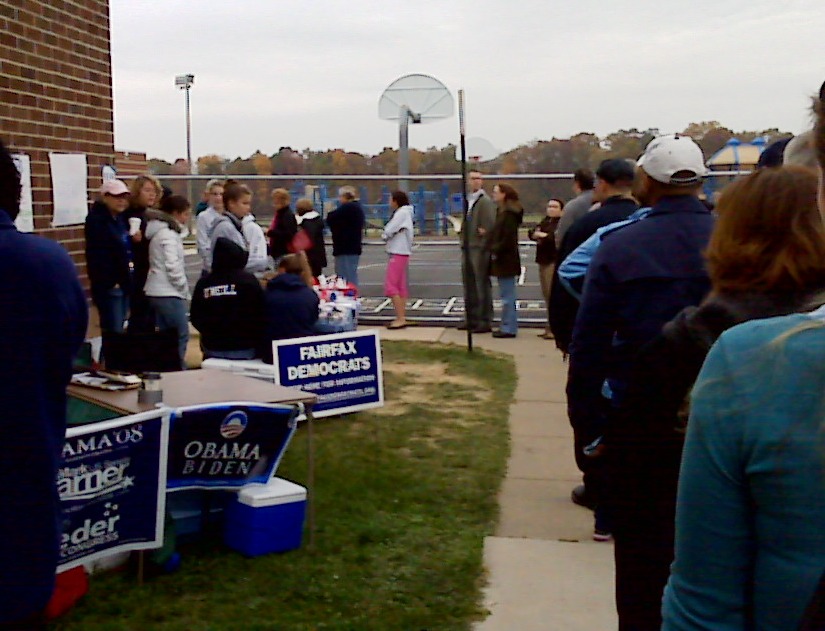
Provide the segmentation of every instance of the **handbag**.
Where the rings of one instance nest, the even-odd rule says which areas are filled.
[[[311,239],[305,229],[299,229],[287,246],[287,250],[291,253],[295,253],[311,249],[313,244]]]

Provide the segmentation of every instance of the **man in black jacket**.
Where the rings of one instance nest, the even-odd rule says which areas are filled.
[[[194,291],[190,311],[191,324],[201,333],[201,344],[205,357],[229,359],[251,359],[260,355],[262,349],[264,324],[264,292],[258,280],[244,269],[248,259],[248,252],[229,239],[221,237],[217,239],[213,254],[212,271],[198,281]]]
[[[361,204],[357,201],[354,187],[344,186],[339,191],[339,198],[340,204],[338,208],[329,212],[326,219],[331,232],[333,244],[333,254],[335,262],[335,273],[358,287],[358,267],[360,256],[362,252],[362,236],[365,224],[365,215]]]
[[[623,159],[609,159],[603,161],[597,169],[593,200],[601,205],[577,220],[564,236],[558,252],[549,301],[549,316],[550,328],[559,349],[567,356],[579,307],[579,300],[568,292],[558,278],[558,268],[570,254],[600,228],[626,219],[639,208],[631,194],[635,173],[633,164]],[[574,488],[571,497],[574,503],[592,508],[595,504],[592,493],[588,496],[587,486],[590,461],[584,454],[586,444],[574,427],[574,451],[577,465],[584,475],[584,484]]]
[[[565,234],[557,254],[555,270],[549,301],[549,314],[550,328],[558,347],[565,355],[568,353],[579,302],[576,298],[571,295],[558,280],[558,268],[569,255],[600,228],[626,219],[639,208],[631,194],[634,178],[634,167],[629,161],[622,159],[609,159],[602,162],[597,170],[593,198],[600,206],[586,214],[574,223]]]

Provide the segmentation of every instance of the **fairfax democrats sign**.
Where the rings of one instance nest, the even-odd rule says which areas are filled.
[[[272,342],[276,384],[296,388],[318,395],[318,401],[313,407],[314,416],[319,417],[335,415],[383,406],[384,399],[380,341],[377,331],[363,331],[276,341]]]
[[[166,460],[169,422],[168,411],[158,410],[114,420],[68,429],[63,450],[63,460],[56,479],[61,505],[61,529],[59,572],[122,551],[158,548],[162,545],[166,486]]]
[[[167,488],[172,491],[190,488],[215,489],[234,489],[250,483],[267,483],[274,474],[278,464],[295,430],[297,409],[291,406],[250,403],[223,403],[179,409],[174,412],[171,422],[168,463]]]

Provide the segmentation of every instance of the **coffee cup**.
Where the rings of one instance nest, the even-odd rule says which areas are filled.
[[[129,234],[132,236],[136,235],[140,230],[141,222],[140,218],[135,217],[128,220],[129,228]]]

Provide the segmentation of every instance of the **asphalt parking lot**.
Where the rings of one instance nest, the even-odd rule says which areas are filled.
[[[408,319],[414,322],[445,325],[456,324],[463,319],[464,310],[463,291],[461,279],[461,251],[457,241],[422,241],[414,245],[414,251],[410,263],[410,298],[408,302]],[[369,241],[365,243],[359,267],[360,287],[362,299],[361,323],[381,323],[390,321],[394,315],[390,302],[383,294],[383,279],[387,258],[383,244]],[[531,243],[522,243],[521,250],[523,272],[517,289],[519,320],[524,325],[542,326],[546,317],[546,311],[540,288],[537,267],[533,261],[534,249]],[[200,273],[200,258],[190,250],[187,256],[187,269],[191,285],[195,285]],[[328,245],[328,273],[333,273],[333,258]],[[497,320],[500,310],[500,303],[496,300],[494,306]],[[493,284],[494,300],[498,294],[494,279]]]

